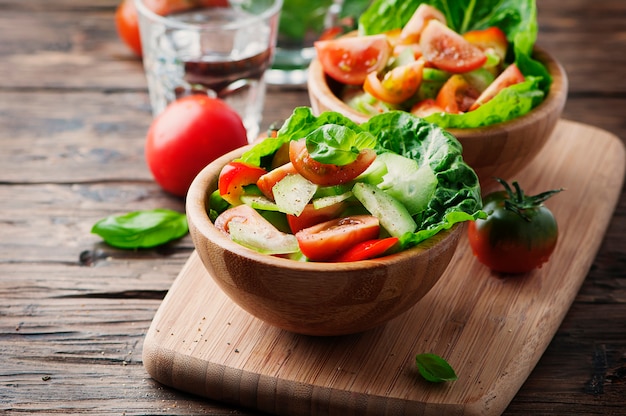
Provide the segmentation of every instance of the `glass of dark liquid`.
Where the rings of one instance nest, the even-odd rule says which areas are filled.
[[[279,14],[283,0],[260,0],[250,1],[220,0],[201,0],[190,2],[193,6],[168,10],[155,10],[151,0],[134,0],[138,12],[143,54],[143,62],[148,84],[151,106],[155,116],[162,112],[169,103],[182,96],[190,94],[207,94],[224,100],[240,114],[247,130],[250,142],[258,137],[266,88],[265,73],[271,64],[275,49]]]

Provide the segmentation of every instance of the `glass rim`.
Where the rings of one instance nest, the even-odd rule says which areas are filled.
[[[242,19],[224,24],[216,24],[203,22],[195,24],[169,19],[152,11],[144,5],[144,0],[133,0],[138,13],[146,17],[151,20],[176,29],[193,30],[197,31],[204,30],[232,30],[241,28],[252,23],[268,19],[272,16],[278,14],[283,4],[283,0],[273,0],[273,4],[261,13],[255,15],[251,15]],[[241,1],[236,2],[241,4]]]

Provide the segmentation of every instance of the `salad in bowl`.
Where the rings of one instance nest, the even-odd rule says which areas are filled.
[[[451,135],[440,128],[408,113],[396,111],[379,114],[360,126],[338,113],[327,112],[315,117],[307,106],[296,109],[274,138],[267,138],[225,165],[220,171],[217,189],[210,196],[210,214],[215,226],[234,241],[258,252],[299,260],[333,262],[356,261],[392,254],[409,248],[458,223],[474,219],[481,215],[480,186],[475,172],[463,161],[459,142]]]
[[[494,176],[510,179],[533,159],[549,138],[561,115],[567,96],[567,77],[561,65],[548,53],[535,45],[538,30],[535,0],[503,1],[377,0],[360,16],[358,31],[316,43],[317,57],[311,64],[308,88],[311,105],[315,112],[338,111],[360,124],[374,115],[391,111],[402,111],[414,114],[449,131],[461,142],[465,162],[476,171],[485,189]]]

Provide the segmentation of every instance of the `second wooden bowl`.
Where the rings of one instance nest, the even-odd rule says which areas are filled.
[[[459,140],[463,147],[463,159],[476,171],[484,190],[497,184],[493,179],[494,175],[510,181],[515,175],[532,161],[548,140],[562,113],[567,97],[568,82],[566,74],[559,62],[544,50],[535,48],[534,58],[545,64],[553,79],[549,93],[543,102],[526,115],[510,121],[485,127],[468,129],[446,129]],[[314,59],[309,67],[308,92],[312,108],[316,114],[326,111],[336,111],[359,123],[366,121],[370,117],[350,107],[339,98],[342,85],[328,77],[324,72],[319,60]]]

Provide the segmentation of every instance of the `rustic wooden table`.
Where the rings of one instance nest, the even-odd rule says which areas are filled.
[[[144,335],[166,292],[194,249],[189,237],[155,250],[119,251],[104,245],[89,230],[95,221],[110,214],[161,207],[183,210],[183,201],[164,194],[152,179],[143,159],[144,139],[151,117],[142,65],[117,38],[113,16],[117,0],[0,0],[0,251],[0,410],[4,413],[187,414],[255,414],[250,411],[190,396],[159,385],[148,376],[140,360]],[[546,352],[506,410],[505,415],[626,414],[626,193],[622,191],[613,219],[580,292]],[[554,53],[569,73],[570,93],[563,117],[606,129],[626,141],[626,3],[622,0],[539,0],[540,45]],[[263,125],[288,116],[294,106],[309,104],[306,90],[271,90],[267,97]]]

